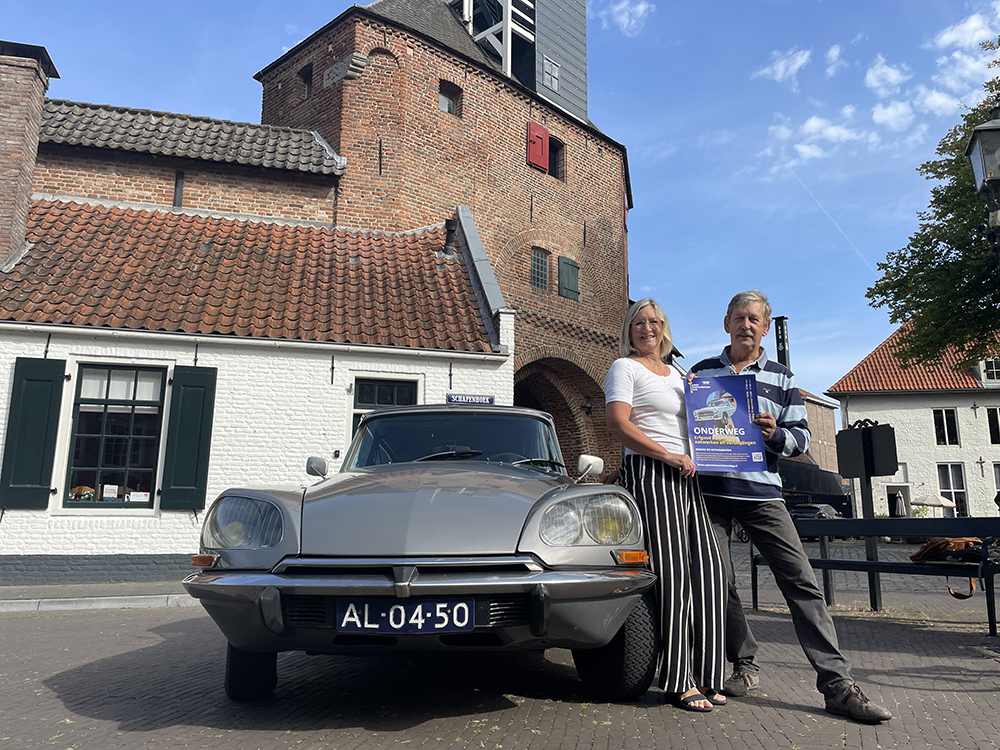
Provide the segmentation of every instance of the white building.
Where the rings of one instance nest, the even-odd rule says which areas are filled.
[[[891,352],[900,333],[899,329],[825,393],[840,401],[843,427],[865,419],[894,427],[899,468],[893,477],[873,477],[874,512],[889,515],[914,515],[914,499],[936,494],[953,501],[956,508],[943,510],[946,515],[973,516],[994,516],[999,511],[993,500],[1000,489],[1000,361],[988,360],[975,367],[953,369],[960,360],[955,352],[948,352],[943,361],[934,365],[915,365],[905,369]]]

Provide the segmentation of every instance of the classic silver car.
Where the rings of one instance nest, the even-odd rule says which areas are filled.
[[[191,563],[203,569],[184,580],[185,589],[200,601],[228,639],[225,690],[235,700],[263,699],[272,693],[277,681],[276,655],[282,651],[348,654],[383,653],[388,650],[485,651],[539,650],[553,647],[570,648],[584,686],[609,700],[631,700],[645,693],[652,681],[659,645],[641,518],[633,498],[618,486],[576,482],[566,474],[551,415],[516,407],[418,406],[369,412],[361,421],[339,473],[303,490],[227,489],[213,504],[204,521],[200,554]],[[601,458],[583,455],[577,464],[580,475],[604,471]],[[328,469],[325,459],[309,458],[307,472],[325,477]]]
[[[719,421],[732,416],[737,410],[735,399],[728,395],[710,399],[705,407],[698,409],[693,412],[693,416],[696,422],[700,425],[713,421]]]

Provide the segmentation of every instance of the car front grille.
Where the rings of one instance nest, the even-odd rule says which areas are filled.
[[[505,594],[501,595],[476,595],[472,597],[475,603],[475,627],[480,628],[507,627],[530,624],[530,596],[526,594]],[[337,597],[317,595],[288,595],[281,597],[285,624],[290,627],[309,628],[336,628]]]

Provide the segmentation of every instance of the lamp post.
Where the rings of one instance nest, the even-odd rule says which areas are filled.
[[[990,120],[974,128],[965,155],[969,160],[974,176],[976,195],[989,209],[988,225],[981,227],[993,251],[1000,255],[1000,106],[991,109]]]

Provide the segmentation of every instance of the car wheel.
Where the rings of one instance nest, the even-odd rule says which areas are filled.
[[[581,680],[590,691],[609,701],[629,701],[637,699],[646,693],[653,680],[660,647],[656,613],[651,594],[647,594],[640,599],[614,638],[605,646],[593,649],[573,649],[574,662]]]
[[[277,682],[276,652],[251,652],[238,649],[231,644],[227,644],[227,654],[225,674],[225,691],[230,698],[237,701],[246,701],[261,700],[270,696]]]

